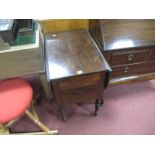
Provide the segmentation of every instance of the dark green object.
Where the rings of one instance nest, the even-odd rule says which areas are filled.
[[[16,37],[16,41],[13,45],[12,43],[11,46],[18,46],[23,45],[32,44],[36,42],[36,33],[37,27],[38,25],[36,21],[35,23],[35,27],[34,32],[26,34],[22,35],[24,34],[18,32]]]

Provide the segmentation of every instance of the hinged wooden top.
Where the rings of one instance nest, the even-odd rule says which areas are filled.
[[[87,30],[73,30],[75,31],[70,31],[53,33],[47,34],[45,38],[47,39],[45,41],[47,57],[50,79],[55,79],[73,76],[103,71],[107,70],[111,70],[101,53],[94,41]]]
[[[127,48],[144,47],[151,46],[155,46],[155,20],[150,20],[134,19],[125,19],[117,20],[114,19],[110,20],[101,20],[101,24],[102,28],[104,45],[104,50],[111,50]]]

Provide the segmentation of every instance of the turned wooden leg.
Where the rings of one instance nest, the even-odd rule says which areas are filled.
[[[84,104],[80,102],[76,104],[80,105],[78,106],[82,106]]]
[[[95,109],[94,116],[97,116],[97,112],[98,112],[100,106],[100,102],[99,99],[96,99],[95,104]]]
[[[63,120],[65,123],[67,119],[65,110],[63,106],[60,106],[59,108],[62,120]]]
[[[103,98],[102,100],[101,98],[100,105],[101,106],[103,106],[104,102]]]

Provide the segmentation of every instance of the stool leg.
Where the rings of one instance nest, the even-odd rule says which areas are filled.
[[[0,134],[9,134],[9,129],[4,126],[1,124],[0,125]]]
[[[34,105],[36,103],[33,99],[31,105],[30,109],[32,113],[37,120],[39,120],[39,118],[35,110]]]
[[[95,109],[94,116],[97,116],[97,113],[99,109],[100,105],[99,99],[96,99],[95,104]]]
[[[11,121],[4,126],[7,128],[9,128],[17,122],[20,118],[16,118],[18,119],[15,119]]]
[[[27,116],[41,128],[44,132],[48,134],[48,133],[53,134],[55,134],[59,132],[57,130],[53,130],[53,132],[48,129],[45,125],[34,117],[32,113],[28,110],[25,112]]]

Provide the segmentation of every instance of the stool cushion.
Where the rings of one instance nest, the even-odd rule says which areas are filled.
[[[0,81],[0,123],[4,125],[5,124],[12,120],[16,119],[17,118],[24,113],[29,106],[31,102],[33,95],[33,91],[31,86],[26,80],[17,78],[16,79],[12,79]]]

